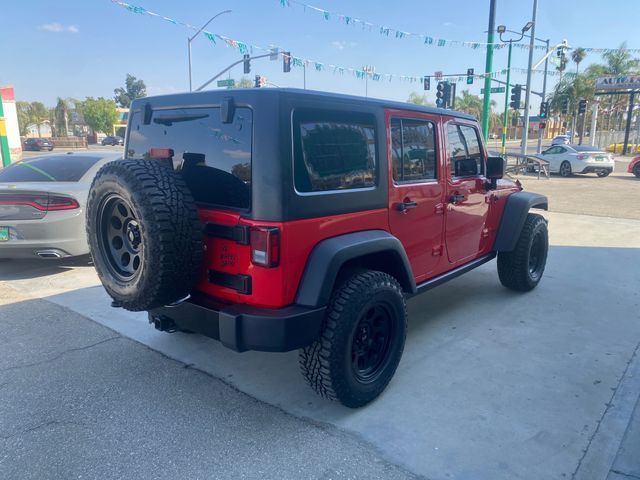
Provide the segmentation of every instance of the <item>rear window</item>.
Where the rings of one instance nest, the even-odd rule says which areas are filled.
[[[252,110],[243,106],[236,108],[233,122],[227,125],[221,122],[219,107],[210,108],[186,108],[153,110],[149,125],[142,124],[140,112],[133,112],[131,119],[131,126],[127,148],[127,158],[138,159],[148,159],[150,148],[168,148],[174,151],[173,161],[175,169],[180,170],[196,201],[201,204],[249,211],[251,204],[252,119]]]
[[[0,171],[0,182],[75,182],[79,181],[82,177],[99,159],[99,157],[93,157],[70,155],[65,155],[59,156],[58,155],[34,158],[10,165]]]
[[[372,115],[351,113],[329,113],[311,111],[307,112],[299,111],[294,116],[294,165],[295,187],[297,191],[302,193],[345,190],[372,187],[376,186],[376,166],[377,160],[375,119]]]

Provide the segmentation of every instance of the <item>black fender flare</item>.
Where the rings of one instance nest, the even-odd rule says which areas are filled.
[[[533,208],[548,210],[548,200],[546,196],[536,193],[520,191],[512,194],[507,197],[500,224],[494,243],[493,251],[512,251],[515,247],[527,217],[529,210]]]
[[[416,293],[416,284],[407,255],[400,241],[388,232],[383,230],[370,230],[341,235],[323,240],[314,247],[309,256],[299,285],[295,303],[302,306],[319,307],[328,304],[336,280],[341,267],[348,261],[376,253],[390,253],[395,265],[395,269],[401,278],[396,278],[404,289],[412,294]]]

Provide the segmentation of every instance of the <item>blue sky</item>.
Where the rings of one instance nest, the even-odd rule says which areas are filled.
[[[28,1],[6,0],[2,8],[3,26],[0,32],[0,85],[14,85],[18,100],[39,100],[52,107],[57,97],[113,96],[113,89],[123,84],[127,72],[145,80],[150,96],[188,90],[186,29],[155,18],[131,13],[107,0],[34,0]],[[196,25],[202,24],[220,10],[231,9],[232,13],[221,16],[208,27],[210,31],[255,45],[278,45],[300,57],[357,68],[373,64],[377,71],[418,76],[439,71],[457,73],[473,67],[477,73],[484,71],[485,51],[467,48],[426,46],[416,39],[383,38],[379,33],[345,25],[337,20],[326,21],[318,14],[305,13],[302,7],[282,8],[279,0],[181,0],[129,0],[134,4],[172,18]],[[455,40],[486,41],[489,0],[400,0],[392,1],[350,0],[306,0],[308,4],[402,30]],[[625,40],[630,48],[640,48],[640,39],[635,33],[640,15],[640,1],[634,0],[601,2],[578,0],[539,0],[536,36],[558,43],[565,38],[574,46],[615,48]],[[199,85],[240,57],[239,53],[219,42],[215,47],[203,37],[193,42],[194,85]],[[353,94],[364,95],[365,82],[352,76],[307,70],[307,88]],[[293,68],[291,73],[283,73],[281,61],[273,62],[267,59],[253,61],[250,78],[259,73],[278,86],[303,87],[302,69]],[[518,31],[531,17],[532,0],[498,0],[497,23]],[[405,101],[412,90],[423,93],[421,84],[394,81],[368,82],[370,96]],[[528,52],[514,48],[513,67],[526,68]],[[495,53],[494,71],[506,67],[506,48]],[[588,55],[582,67],[601,60],[599,54]],[[242,65],[229,72],[232,79],[242,78]],[[534,75],[534,90],[541,88],[542,75]],[[477,80],[470,88],[473,93],[480,94],[481,81]],[[511,81],[524,83],[524,74],[514,74]],[[434,80],[427,96],[434,101]],[[492,96],[502,105],[505,97],[500,94]]]

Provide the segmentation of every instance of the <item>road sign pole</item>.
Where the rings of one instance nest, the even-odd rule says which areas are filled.
[[[631,92],[629,99],[629,104],[627,116],[625,132],[624,139],[624,144],[622,152],[623,155],[626,155],[627,153],[629,141],[629,136],[633,111],[634,104],[635,92]]]
[[[543,83],[542,101],[546,101],[547,78],[548,70],[548,56],[545,60],[545,67]],[[543,132],[544,132],[541,128],[538,133],[537,152],[539,155],[541,152],[542,142]],[[549,51],[549,40],[546,40],[546,44],[547,54]]]
[[[512,44],[512,40],[509,40],[508,53],[508,59],[507,72],[505,92],[505,108],[503,118],[502,146],[501,151],[503,155],[506,154],[506,139],[508,128],[508,112],[510,89],[510,76],[511,64]]]
[[[482,125],[483,135],[485,142],[487,141],[489,128],[490,104],[490,98],[491,94],[490,90],[491,86],[491,76],[493,60],[493,48],[495,25],[496,0],[490,0],[489,25],[488,24],[487,44],[484,88]]]
[[[533,0],[533,6],[532,21],[531,34],[529,46],[529,55],[527,73],[527,78],[525,95],[524,116],[524,126],[521,149],[521,155],[527,155],[528,128],[529,128],[530,97],[532,86],[532,72],[534,48],[537,10],[537,0]]]
[[[3,167],[10,165],[11,161],[7,135],[6,130],[6,125],[3,108],[2,101],[1,90],[0,93],[0,150],[2,159],[2,163]]]

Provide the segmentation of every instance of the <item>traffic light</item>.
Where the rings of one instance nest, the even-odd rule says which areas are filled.
[[[283,72],[287,73],[291,71],[291,53],[289,52],[284,52],[282,53],[283,57]]]
[[[260,88],[261,86],[262,80],[260,75],[256,75],[255,77],[255,81],[254,86],[256,88]]]
[[[578,114],[584,114],[586,111],[586,106],[587,102],[585,99],[581,99],[579,102],[578,107]]]
[[[569,105],[569,99],[567,98],[563,98],[561,104],[561,112],[562,114],[566,114],[568,113]]]
[[[473,84],[474,78],[474,70],[473,68],[469,68],[468,70],[467,68],[467,76],[466,83],[469,85]]]
[[[510,107],[515,110],[519,109],[520,107],[521,100],[522,86],[518,84],[516,84],[512,89]]]
[[[544,122],[540,122],[539,125],[539,129],[544,129],[546,127],[546,123]]]
[[[436,97],[437,97],[436,102],[437,107],[444,108],[445,106],[445,99],[444,95],[445,89],[445,82],[443,81],[439,81],[437,86],[437,90]]]
[[[544,101],[542,103],[541,101],[540,107],[539,118],[541,119],[545,119],[547,118],[548,108],[548,102]]]
[[[430,90],[430,76],[425,76],[423,80],[424,84],[424,90]]]
[[[244,73],[246,74],[250,73],[251,68],[250,65],[250,55],[248,54],[244,54],[243,57],[243,61]]]

